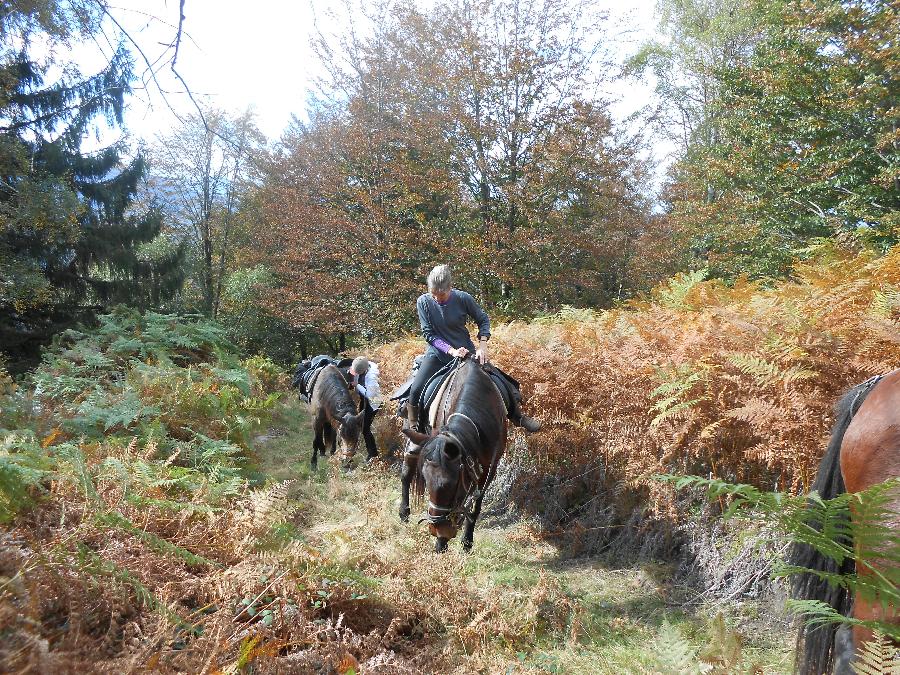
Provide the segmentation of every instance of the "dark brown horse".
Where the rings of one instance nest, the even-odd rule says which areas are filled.
[[[338,435],[341,441],[342,456],[345,466],[349,465],[357,449],[364,416],[364,412],[357,413],[355,404],[351,396],[347,380],[336,366],[329,365],[324,367],[315,380],[310,400],[310,409],[315,435],[311,460],[311,468],[316,468],[319,454],[325,455],[326,444],[331,444],[331,454],[335,455]]]
[[[820,465],[813,488],[823,499],[830,499],[846,492],[855,493],[900,476],[900,369],[879,378],[874,378],[851,389],[836,406],[836,420],[829,445]],[[872,637],[871,630],[855,624],[851,632],[834,624],[802,627],[798,639],[797,671],[803,675],[850,672],[849,663],[855,651]],[[885,606],[860,596],[852,597],[848,589],[829,584],[819,576],[807,573],[796,576],[793,583],[793,596],[800,599],[824,601],[843,615],[864,621],[885,621],[900,624],[899,607],[889,603]],[[790,563],[824,573],[852,574],[856,570],[861,579],[876,575],[896,579],[898,571],[873,551],[862,550],[859,542],[855,542],[855,558],[848,558],[840,565],[814,548],[803,544],[794,547]],[[892,494],[888,507],[893,515],[887,524],[894,533],[900,533],[900,490]]]
[[[454,538],[463,520],[466,524],[461,543],[466,552],[472,548],[474,527],[480,513],[484,493],[493,478],[505,448],[507,436],[507,413],[502,397],[491,379],[474,359],[467,359],[460,364],[433,405],[437,410],[433,432],[431,436],[410,430],[403,430],[412,443],[420,446],[418,453],[407,452],[402,473],[401,519],[408,520],[410,486],[415,476],[416,497],[422,497],[427,488],[429,504],[426,519],[432,534],[436,537],[435,552],[446,551],[448,539]]]

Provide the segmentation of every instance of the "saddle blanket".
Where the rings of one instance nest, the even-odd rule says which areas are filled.
[[[440,369],[427,381],[419,401],[419,429],[427,429],[431,427],[432,421],[429,410],[436,399],[442,387],[453,372],[462,362],[455,359]],[[519,384],[516,380],[498,368],[492,365],[486,365],[483,370],[491,377],[502,397],[508,414],[512,410],[514,391],[518,390]],[[400,386],[391,397],[392,400],[398,400],[399,404],[398,416],[405,417],[405,404],[408,400],[410,386],[414,378],[419,363],[415,363],[412,375],[407,382]]]

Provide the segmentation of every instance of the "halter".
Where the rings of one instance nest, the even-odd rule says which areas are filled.
[[[885,376],[883,375],[877,375],[868,379],[860,385],[849,408],[850,419],[852,419],[858,410],[858,402],[867,395],[870,390]]]
[[[460,438],[446,426],[454,416],[466,419],[475,431],[475,436],[479,447],[483,440],[478,426],[472,418],[462,412],[453,412],[446,416],[444,426],[436,437],[443,436],[459,447],[462,458],[458,483],[457,496],[463,487],[466,491],[458,507],[446,507],[437,505],[429,499],[428,510],[438,511],[437,515],[426,512],[418,522],[427,522],[433,525],[452,524],[458,528],[461,519],[474,524],[475,518],[472,512],[474,502],[481,498],[485,492],[479,485],[483,478],[491,476],[495,469],[499,445],[495,449],[486,475],[483,471],[476,455],[467,448]],[[449,409],[449,396],[444,408],[445,412]],[[451,378],[455,378],[459,369],[452,373]],[[448,386],[447,392],[453,384],[452,379]]]

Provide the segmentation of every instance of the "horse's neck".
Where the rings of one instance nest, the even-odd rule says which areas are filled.
[[[327,379],[320,384],[325,385],[330,385],[333,391],[331,396],[326,396],[325,407],[334,418],[339,420],[348,413],[355,414],[356,407],[349,393],[346,388],[346,384],[339,372],[337,374],[331,373],[326,374]]]

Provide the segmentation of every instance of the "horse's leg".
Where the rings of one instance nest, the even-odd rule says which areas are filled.
[[[447,552],[448,548],[448,539],[444,537],[436,537],[435,542],[434,553],[443,553]]]
[[[483,494],[477,498],[473,509],[471,520],[467,520],[464,529],[462,540],[462,547],[464,552],[469,552],[473,546],[474,528],[478,518],[479,517],[483,499]]]
[[[402,522],[408,522],[410,513],[410,489],[412,481],[416,474],[418,463],[418,459],[417,455],[411,455],[408,451],[404,453],[403,464],[401,472],[401,501],[399,509],[399,515]],[[407,451],[412,442],[407,440]]]
[[[317,467],[317,460],[320,453],[324,455],[325,449],[323,438],[323,432],[324,430],[320,420],[316,419],[314,423],[314,430],[315,434],[313,442],[313,450],[311,460],[311,467],[314,471]]]

